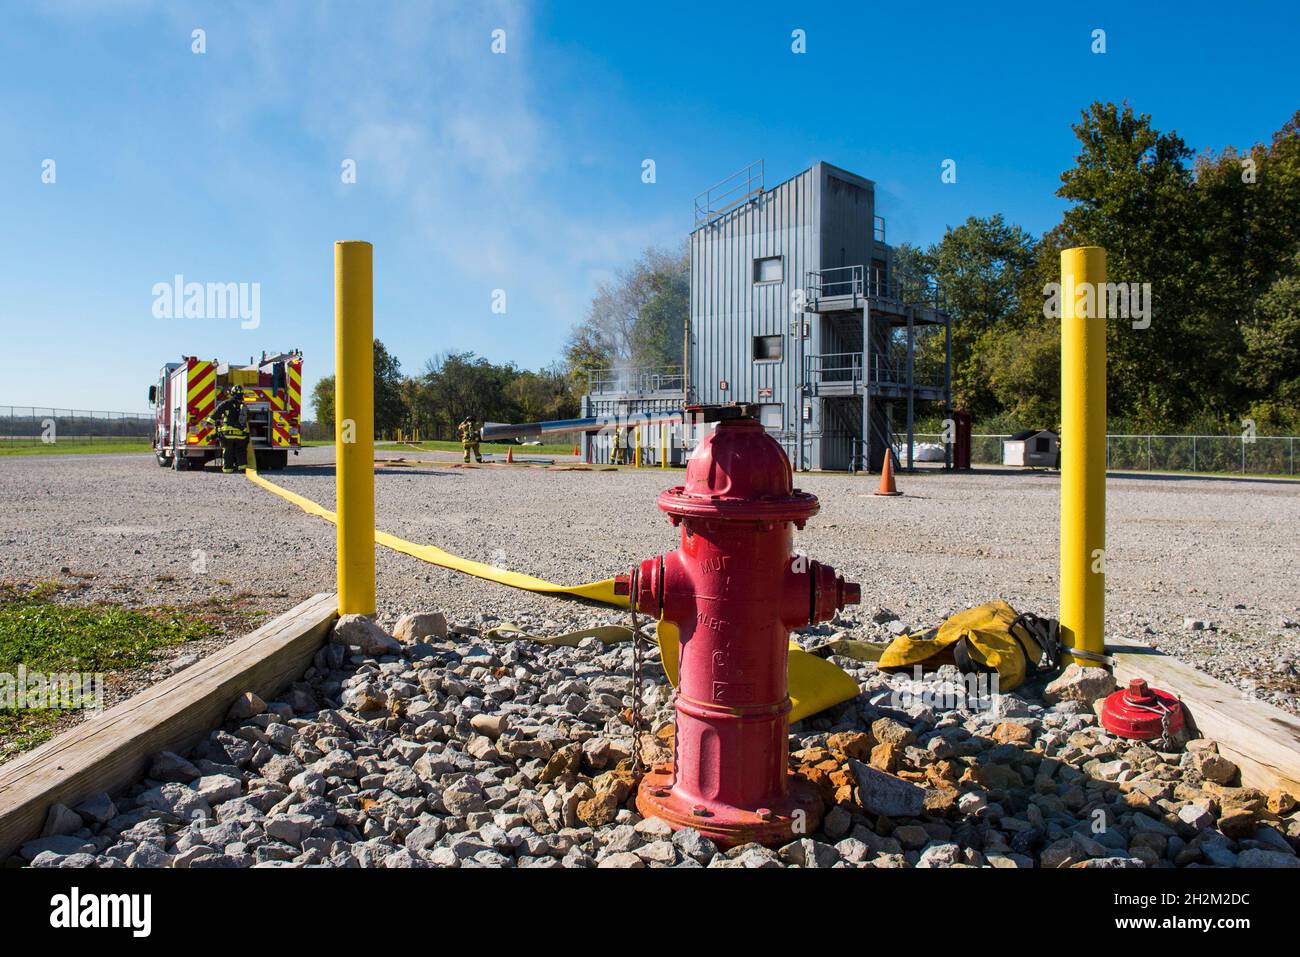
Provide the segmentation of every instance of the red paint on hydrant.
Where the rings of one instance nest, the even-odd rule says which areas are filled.
[[[630,575],[618,577],[616,588],[632,590],[636,609],[677,625],[681,640],[679,680],[675,695],[676,733],[674,764],[653,769],[640,784],[636,804],[643,815],[664,818],[675,828],[692,827],[725,846],[748,842],[781,843],[812,832],[819,823],[821,802],[813,787],[789,774],[787,658],[790,631],[830,619],[839,608],[860,602],[860,586],[844,581],[833,569],[794,553],[792,534],[820,509],[816,496],[793,489],[791,466],[783,450],[755,418],[724,418],[690,457],[685,484],[663,492],[657,504],[682,531],[678,550],[643,562]]]
[[[1155,740],[1167,734],[1172,735],[1182,729],[1185,719],[1181,703],[1176,697],[1158,689],[1149,688],[1144,679],[1131,679],[1128,688],[1114,692],[1106,698],[1101,717],[1103,728],[1117,736],[1138,740]]]

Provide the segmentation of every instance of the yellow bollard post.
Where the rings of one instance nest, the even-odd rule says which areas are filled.
[[[634,466],[638,469],[642,467],[641,427],[638,424],[635,428]]]
[[[335,280],[337,575],[340,614],[376,614],[373,376],[373,249],[368,241],[335,242]]]
[[[669,423],[664,422],[660,424],[660,460],[659,464],[661,469],[666,469],[668,466],[668,456],[670,427]]]
[[[1061,400],[1062,412],[1059,618],[1062,644],[1078,653],[1064,658],[1084,666],[1098,667],[1104,662],[1089,656],[1104,656],[1106,425],[1106,320],[1105,313],[1106,251],[1099,246],[1069,248],[1061,251]]]

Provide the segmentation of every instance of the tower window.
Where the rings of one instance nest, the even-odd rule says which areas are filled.
[[[774,256],[755,259],[753,263],[753,283],[778,283],[783,281],[783,256]]]
[[[783,337],[779,335],[773,336],[758,336],[753,338],[753,361],[780,361],[783,356]]]

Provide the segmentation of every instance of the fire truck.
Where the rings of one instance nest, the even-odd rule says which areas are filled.
[[[293,351],[271,355],[264,353],[259,361],[242,365],[188,356],[162,366],[157,382],[149,387],[149,404],[155,409],[154,450],[159,466],[181,471],[202,468],[208,461],[220,458],[221,451],[214,424],[210,419],[218,403],[227,397],[235,386],[242,387],[250,434],[259,470],[285,468],[290,450],[297,456],[301,444],[302,352]]]

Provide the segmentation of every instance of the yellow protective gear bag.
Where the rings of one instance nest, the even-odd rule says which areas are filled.
[[[910,669],[919,664],[932,669],[944,664],[953,664],[964,672],[997,672],[999,691],[1010,691],[1021,685],[1029,674],[1038,670],[1044,656],[1053,666],[1059,659],[1056,622],[1018,613],[1006,601],[996,600],[966,610],[950,617],[936,629],[917,635],[902,635],[892,641],[881,655],[877,667],[886,671]]]

